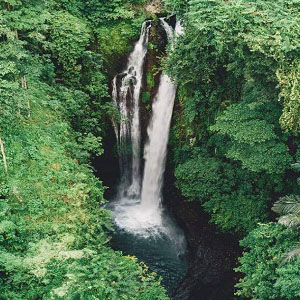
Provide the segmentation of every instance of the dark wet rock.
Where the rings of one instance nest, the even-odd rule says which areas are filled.
[[[241,253],[241,249],[238,244],[238,238],[232,235],[218,232],[217,228],[209,223],[209,216],[204,212],[199,203],[193,202],[185,202],[174,187],[170,174],[167,173],[165,193],[165,206],[174,216],[185,232],[188,245],[188,251],[187,255],[188,265],[188,271],[186,277],[178,287],[172,292],[172,300],[230,300],[237,299],[234,295],[234,286],[238,279],[237,275],[233,270],[237,265],[237,258]]]

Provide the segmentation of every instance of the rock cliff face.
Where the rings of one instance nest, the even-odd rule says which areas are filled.
[[[165,32],[161,27],[158,20],[152,21],[152,26],[150,30],[148,50],[144,66],[144,78],[141,96],[141,104],[140,108],[141,116],[141,129],[143,141],[142,144],[143,144],[146,137],[147,128],[151,114],[152,102],[157,92],[159,84],[159,80],[161,72],[160,66],[161,62],[161,58],[165,55],[165,49],[167,42],[167,38]]]
[[[161,13],[162,9],[162,5],[161,1],[157,0],[154,0],[150,2],[146,7],[146,11],[152,14],[157,14]]]

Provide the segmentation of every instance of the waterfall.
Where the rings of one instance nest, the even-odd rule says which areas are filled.
[[[145,148],[145,165],[142,189],[141,204],[144,208],[157,210],[160,202],[163,178],[163,174],[165,169],[165,162],[167,151],[167,146],[171,119],[176,91],[176,86],[172,83],[170,79],[166,74],[161,74],[160,83],[157,95],[152,106],[152,118],[148,130],[149,141]]]
[[[164,72],[161,76],[158,92],[152,106],[152,117],[148,129],[148,133],[149,141],[145,148],[145,165],[141,198],[141,204],[144,209],[158,211],[161,200],[161,192],[163,180],[163,175],[165,168],[165,164],[170,126],[176,92],[176,86]],[[161,17],[161,21],[172,47],[173,47],[174,37],[175,33],[172,27]]]
[[[148,31],[149,27],[144,22],[140,39],[136,45],[134,50],[130,56],[127,69],[125,72],[116,76],[113,82],[113,97],[115,102],[119,109],[121,117],[119,139],[120,159],[120,163],[124,180],[128,177],[130,169],[132,176],[131,185],[128,192],[126,189],[128,185],[121,185],[120,188],[123,192],[119,193],[116,200],[111,205],[116,225],[128,232],[146,237],[164,234],[171,238],[176,237],[179,241],[182,235],[175,233],[172,221],[163,211],[161,207],[161,194],[170,126],[176,92],[176,86],[164,72],[161,76],[157,94],[152,105],[152,114],[147,131],[148,135],[148,141],[145,147],[144,153],[145,163],[142,186],[141,190],[140,185],[140,136],[139,113],[139,101],[141,85],[143,60],[146,53],[145,47],[148,40]],[[168,39],[172,50],[176,36],[181,32],[181,27],[179,22],[176,23],[175,30],[161,17],[161,23],[167,34]],[[128,147],[128,141],[132,142],[132,158],[131,165],[124,147]],[[133,106],[128,106],[128,99],[134,99],[129,103]],[[132,197],[131,191],[136,197]],[[130,81],[134,81],[131,86]],[[175,243],[181,244],[181,241]],[[121,76],[121,80],[117,78]]]
[[[115,105],[118,109],[120,114],[120,122],[119,127],[113,118],[113,125],[118,145],[120,171],[121,173],[121,178],[120,191],[125,195],[129,195],[132,197],[137,197],[140,193],[140,183],[141,179],[140,168],[140,150],[141,136],[140,129],[139,106],[139,102],[143,76],[143,65],[147,50],[149,31],[151,24],[148,20],[142,24],[140,37],[135,45],[133,50],[129,56],[127,66],[125,71],[115,76],[112,83],[113,88],[112,97]]]
[[[163,277],[162,285],[170,290],[179,283],[186,273],[186,263],[185,259],[186,247],[186,241],[183,231],[161,206],[161,195],[169,132],[176,91],[176,86],[165,73],[161,74],[157,93],[153,100],[152,107],[152,113],[147,130],[148,140],[144,148],[144,154],[145,162],[142,189],[140,185],[140,167],[141,161],[140,148],[141,140],[139,110],[139,104],[142,80],[142,68],[147,46],[149,25],[145,22],[142,27],[141,36],[128,60],[126,71],[116,76],[113,81],[112,98],[120,113],[120,123],[113,119],[113,127],[116,133],[118,146],[122,181],[119,187],[119,191],[114,200],[105,205],[111,210],[115,226],[115,230],[111,242],[114,248],[120,250],[127,255],[134,255],[149,266],[149,270],[158,274]],[[161,26],[165,29],[171,49],[173,48],[176,35],[180,27],[177,21],[175,30],[163,19],[159,19]]]

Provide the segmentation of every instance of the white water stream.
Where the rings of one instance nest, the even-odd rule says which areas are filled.
[[[174,243],[180,247],[184,240],[183,235],[178,233],[177,227],[173,224],[171,219],[164,213],[161,204],[163,179],[171,119],[176,93],[176,86],[164,72],[161,76],[158,91],[152,106],[152,116],[147,130],[148,136],[148,140],[144,151],[145,165],[141,193],[140,192],[140,176],[139,172],[140,166],[140,132],[139,109],[139,102],[142,78],[142,68],[147,46],[149,26],[144,23],[142,29],[141,36],[129,58],[128,67],[119,87],[116,78],[121,75],[116,76],[113,83],[113,97],[122,117],[120,124],[120,130],[118,135],[120,152],[120,161],[123,179],[120,186],[117,200],[111,203],[115,223],[119,228],[130,233],[144,237],[165,235],[172,239]],[[178,21],[174,30],[162,17],[161,23],[167,34],[168,39],[172,49],[176,35],[181,33],[181,27]],[[130,83],[127,82],[131,80],[133,76],[135,80],[132,100],[134,99],[131,108],[128,104],[128,95],[131,91]],[[132,143],[132,161],[131,168],[126,151],[122,147],[127,146],[130,139]],[[128,177],[130,168],[132,171],[132,179],[130,187],[128,189]]]
[[[152,117],[148,129],[148,133],[149,141],[145,148],[145,166],[143,180],[141,199],[141,209],[151,214],[151,216],[161,208],[159,208],[161,201],[161,192],[163,181],[163,175],[165,168],[165,163],[167,152],[167,147],[171,120],[176,92],[176,85],[172,83],[168,75],[163,73],[161,76],[158,92],[152,106]],[[172,27],[162,18],[161,21],[164,28],[167,34],[169,42],[170,41],[172,45],[174,41],[174,35],[175,33]]]
[[[113,119],[113,124],[118,144],[120,172],[121,171],[120,197],[121,196],[139,197],[141,186],[140,161],[140,152],[141,136],[140,129],[139,106],[140,94],[142,85],[144,60],[147,52],[149,30],[151,26],[151,22],[145,21],[142,26],[140,37],[128,59],[126,70],[120,74],[116,75],[112,83],[113,87],[112,96],[115,104],[119,111],[121,120],[118,127],[117,121]]]

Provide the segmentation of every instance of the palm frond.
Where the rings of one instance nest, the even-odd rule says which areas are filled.
[[[291,167],[292,169],[296,171],[300,171],[300,162],[298,162],[291,165]]]
[[[300,243],[297,243],[293,249],[286,253],[284,258],[282,262],[282,264],[288,263],[292,261],[297,258],[300,254]]]
[[[298,215],[300,214],[300,196],[296,195],[289,195],[281,198],[276,202],[274,204],[272,208],[273,211],[281,215],[285,215],[289,214]]]
[[[278,221],[278,223],[288,227],[295,228],[297,228],[297,230],[300,226],[300,216],[297,216],[292,214],[288,214],[288,215],[281,216]]]

